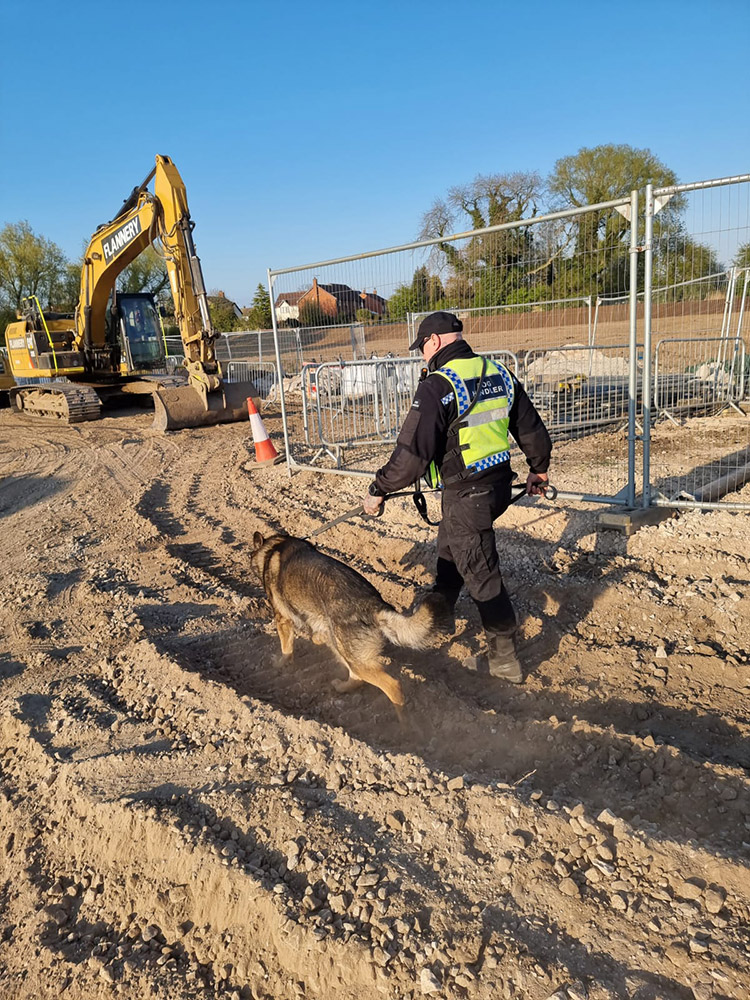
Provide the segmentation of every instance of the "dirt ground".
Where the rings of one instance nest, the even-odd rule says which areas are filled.
[[[255,467],[248,424],[155,435],[147,413],[120,413],[87,425],[42,429],[0,410],[0,520],[3,564],[0,597],[0,992],[1,1000],[128,998],[309,998],[315,1000],[436,997],[547,1000],[700,1000],[750,997],[750,592],[747,588],[750,517],[726,511],[690,512],[626,536],[595,530],[596,507],[524,500],[496,523],[508,583],[521,616],[526,684],[513,687],[483,674],[479,620],[468,597],[459,600],[456,635],[427,652],[390,651],[409,700],[403,722],[374,687],[339,696],[329,684],[341,671],[328,650],[299,638],[292,666],[277,665],[278,640],[247,556],[253,530],[270,526],[303,536],[357,502],[363,485],[350,478]],[[358,568],[400,610],[431,580],[435,537],[406,500],[393,500],[382,520],[351,520],[318,537],[320,548]]]

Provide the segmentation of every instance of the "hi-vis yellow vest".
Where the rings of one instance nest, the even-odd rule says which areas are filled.
[[[436,371],[448,380],[454,389],[458,414],[449,431],[446,453],[439,469],[433,461],[426,473],[427,482],[433,488],[468,479],[474,474],[508,461],[510,457],[509,434],[509,416],[514,397],[512,375],[503,365],[487,359],[485,373],[477,402],[471,406],[477,392],[484,361],[482,357],[454,359]],[[456,467],[458,472],[443,479],[442,469],[448,466]]]

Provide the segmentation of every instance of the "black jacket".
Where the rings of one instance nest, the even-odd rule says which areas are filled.
[[[375,484],[381,495],[396,492],[418,481],[434,459],[440,467],[445,452],[449,426],[457,415],[455,395],[451,382],[439,374],[430,374],[418,387],[410,410],[399,433],[396,446],[387,464],[376,473]],[[535,473],[545,473],[549,466],[552,445],[547,429],[523,388],[514,377],[514,400],[509,416],[509,430],[526,457],[530,470]],[[429,361],[429,368],[433,373],[443,365],[457,358],[477,357],[467,342],[459,340],[445,346]],[[513,475],[508,462],[471,475],[471,483],[497,483],[508,479]],[[454,488],[466,487],[466,481],[455,484]]]

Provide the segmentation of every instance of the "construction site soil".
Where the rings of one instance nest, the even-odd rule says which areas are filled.
[[[468,596],[459,599],[456,633],[427,652],[389,651],[408,698],[401,720],[381,692],[369,686],[342,696],[330,684],[344,673],[329,650],[300,637],[291,664],[279,664],[279,643],[264,596],[248,565],[253,531],[270,527],[304,536],[358,502],[364,482],[306,471],[289,478],[285,466],[257,467],[247,423],[157,435],[148,413],[117,413],[86,425],[42,427],[0,410],[0,523],[3,542],[0,611],[0,995],[4,1000],[139,998],[444,998],[556,1000],[700,1000],[750,997],[750,593],[747,588],[750,517],[728,511],[686,512],[629,536],[596,530],[596,506],[527,500],[512,507],[495,525],[505,573],[521,617],[522,687],[492,679],[483,666],[480,622]],[[399,498],[380,519],[353,518],[316,538],[321,549],[358,569],[400,610],[432,581],[435,533]],[[266,427],[278,444],[279,418],[266,412]]]

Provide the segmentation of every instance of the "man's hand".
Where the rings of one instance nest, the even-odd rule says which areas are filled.
[[[374,496],[367,494],[364,498],[362,504],[364,512],[371,516],[377,516],[383,503],[384,497],[380,496]]]
[[[526,485],[526,495],[543,495],[546,489],[548,482],[548,477],[546,473],[538,474],[530,472],[527,478]]]

